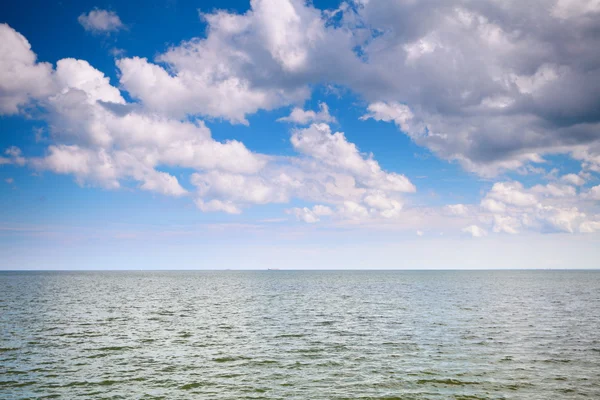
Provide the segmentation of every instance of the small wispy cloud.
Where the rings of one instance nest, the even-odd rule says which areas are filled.
[[[107,33],[119,31],[125,27],[120,18],[114,11],[110,11],[98,9],[94,9],[88,13],[81,14],[78,18],[78,22],[83,26],[85,30],[94,33]]]
[[[297,124],[302,125],[306,125],[315,122],[320,122],[333,123],[337,122],[335,118],[329,114],[329,109],[326,103],[322,102],[323,103],[319,103],[319,107],[320,111],[316,112],[312,110],[304,110],[300,108],[294,108],[289,116],[280,118],[276,121],[283,122],[288,122]]]

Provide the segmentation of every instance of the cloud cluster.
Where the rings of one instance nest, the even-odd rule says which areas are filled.
[[[375,218],[391,218],[397,216],[403,205],[401,194],[415,192],[415,186],[403,175],[384,171],[371,155],[363,155],[353,143],[347,141],[343,132],[332,132],[328,124],[320,123],[292,131],[291,144],[301,154],[295,157],[271,158],[267,166],[254,174],[236,174],[213,171],[192,174],[192,184],[197,186],[198,206],[205,211],[223,211],[231,213],[239,213],[243,207],[254,204],[288,203],[292,198],[319,204],[310,209],[306,207],[290,209],[289,213],[306,222],[317,222],[322,216],[331,216],[343,219],[357,220]]]
[[[514,181],[495,183],[491,189],[482,200],[480,205],[483,212],[480,219],[489,221],[494,232],[501,233],[515,234],[525,230],[529,230],[551,232],[588,233],[596,231],[600,226],[600,214],[593,202],[594,194],[598,187],[578,191],[576,187],[565,183],[555,182],[544,185],[538,184],[526,189],[521,183]]]
[[[544,231],[589,232],[598,228],[595,206],[599,190],[585,188],[587,174],[600,172],[600,47],[598,2],[586,0],[487,1],[451,0],[347,1],[334,10],[321,10],[302,0],[252,0],[250,9],[242,14],[224,11],[201,15],[207,26],[205,34],[173,46],[153,60],[137,57],[118,58],[119,88],[84,60],[62,59],[54,66],[38,61],[27,40],[7,25],[0,25],[0,114],[15,114],[37,105],[45,110],[53,142],[42,157],[28,159],[14,149],[0,158],[0,163],[27,163],[38,169],[74,175],[79,183],[115,188],[135,182],[139,188],[174,196],[191,195],[200,210],[238,214],[246,207],[259,204],[302,202],[287,212],[308,224],[328,218],[353,221],[426,219],[432,214],[467,223],[464,232],[479,238],[491,232],[514,233],[529,229]],[[403,174],[384,171],[371,154],[365,154],[328,124],[336,122],[325,103],[316,111],[300,108],[315,85],[333,84],[348,88],[367,102],[363,118],[393,123],[417,144],[482,176],[493,177],[506,171],[544,172],[548,154],[565,154],[580,162],[584,173],[566,175],[554,182],[527,188],[515,181],[497,182],[478,205],[455,204],[424,212],[419,218],[404,209],[404,196],[417,190]],[[259,111],[292,106],[291,114],[279,121],[293,123],[290,142],[297,154],[286,158],[252,152],[241,141],[216,141],[200,117],[248,125],[247,116]],[[116,13],[95,9],[78,19],[86,30],[111,33],[124,27]],[[181,168],[190,175],[189,183],[172,174],[171,168]]]
[[[111,85],[107,77],[84,60],[64,59],[58,61],[54,70],[48,65],[37,63],[24,37],[18,44],[23,52],[29,52],[29,68],[48,67],[45,86],[53,90],[44,95],[20,92],[22,105],[32,101],[45,109],[53,142],[42,157],[25,159],[16,148],[7,150],[7,156],[1,159],[3,163],[27,163],[37,169],[73,175],[82,186],[88,184],[114,189],[133,181],[141,189],[173,196],[192,195],[200,210],[239,213],[249,205],[277,203],[287,203],[294,199],[327,203],[335,207],[337,217],[353,219],[374,216],[393,217],[402,207],[401,193],[415,192],[415,186],[403,175],[384,171],[371,154],[364,154],[340,132],[332,132],[330,126],[323,122],[293,130],[290,141],[298,156],[284,158],[254,153],[237,140],[221,142],[212,139],[210,131],[201,120],[194,118],[179,119],[157,111],[143,103],[128,103],[117,88]],[[190,184],[194,189],[185,188],[178,178],[163,169],[182,168],[191,172]],[[326,104],[322,104],[320,113],[309,114],[302,122],[331,120]],[[335,213],[327,206],[315,206],[311,212],[313,216],[331,216]],[[8,27],[6,35],[20,37]]]
[[[490,1],[486,2],[452,1],[413,2],[409,1],[388,2],[376,0],[362,3],[355,12],[357,19],[381,33],[366,45],[364,51],[378,78],[384,85],[361,86],[361,90],[367,98],[373,99],[367,115],[377,119],[394,122],[417,143],[430,149],[441,157],[459,161],[466,169],[490,176],[506,170],[517,169],[528,163],[541,161],[545,154],[564,153],[587,162],[589,168],[597,168],[600,94],[600,39],[593,32],[599,28],[600,7],[594,2],[581,1],[571,2],[537,0],[534,6],[530,3]]]
[[[600,171],[600,56],[600,40],[596,34],[599,24],[600,8],[591,1],[534,0],[536,4],[498,1],[476,2],[461,0],[416,2],[411,0],[390,1],[378,0],[345,2],[336,10],[322,11],[300,0],[253,0],[249,11],[243,14],[220,11],[202,15],[207,24],[206,36],[186,41],[158,56],[155,63],[136,57],[119,60],[121,85],[150,109],[176,117],[199,114],[247,124],[246,116],[260,109],[271,109],[306,100],[313,84],[335,84],[347,87],[363,96],[370,104],[365,118],[394,122],[419,145],[427,147],[440,157],[459,162],[465,169],[488,176],[542,162],[545,154],[567,154],[582,162],[584,169]],[[313,122],[331,122],[324,109],[321,114],[297,108],[284,120],[302,124]]]

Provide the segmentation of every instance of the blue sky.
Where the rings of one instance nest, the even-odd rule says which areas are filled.
[[[593,34],[600,12],[596,3],[586,0],[538,0],[541,14],[516,3],[447,1],[418,2],[266,0],[227,2],[165,0],[151,2],[27,1],[0,5],[0,269],[375,268],[598,268],[600,232],[600,40]]]

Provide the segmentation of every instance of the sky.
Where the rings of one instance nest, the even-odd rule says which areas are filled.
[[[314,0],[190,1],[173,0],[127,1],[24,1],[0,3],[0,269],[409,269],[600,268],[600,3],[596,0],[420,0]]]

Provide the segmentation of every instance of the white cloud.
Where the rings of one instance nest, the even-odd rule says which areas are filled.
[[[600,42],[589,30],[589,24],[598,11],[597,0],[540,1],[539,7],[552,13],[532,13],[526,5],[491,3],[487,6],[458,0],[423,2],[374,0],[343,5],[336,10],[323,11],[301,0],[254,0],[244,14],[221,11],[202,15],[207,24],[206,34],[172,47],[153,62],[138,57],[124,58],[118,61],[122,86],[149,110],[174,118],[199,115],[247,124],[247,116],[261,109],[267,110],[300,103],[310,97],[311,88],[321,84],[352,89],[369,103],[366,118],[393,122],[419,145],[426,147],[441,158],[458,162],[466,169],[484,176],[495,176],[507,170],[523,171],[542,161],[545,154],[567,154],[582,161],[585,168],[600,170],[600,142],[593,136],[600,124],[597,113],[600,73],[597,54]],[[287,119],[303,123],[332,121],[296,107]]]
[[[31,46],[25,37],[6,24],[0,24],[0,114],[16,114],[33,100],[46,96],[53,92],[52,77],[52,66],[48,63],[38,63],[36,55],[31,50]]]
[[[78,22],[83,26],[85,30],[95,33],[107,33],[119,31],[124,28],[124,26],[119,17],[114,11],[110,11],[98,9],[95,9],[87,13],[81,14],[78,18]]]
[[[492,220],[493,231],[515,234],[525,230],[561,232],[573,233],[579,231],[590,231],[586,227],[593,216],[581,210],[586,204],[581,201],[581,197],[585,198],[589,196],[589,192],[579,195],[574,186],[550,184],[544,185],[538,185],[528,188],[517,182],[499,182],[494,185],[481,201],[481,208],[485,219],[485,212],[489,212]]]
[[[521,183],[515,181],[511,182],[503,182],[495,183],[490,191],[485,197],[510,205],[520,207],[535,206],[538,202],[535,196],[525,191]]]
[[[600,221],[584,221],[580,226],[579,230],[583,233],[592,233],[599,232],[600,230]]]
[[[235,173],[252,173],[261,169],[266,163],[265,157],[251,153],[242,143],[234,140],[219,142],[212,139],[209,129],[200,121],[178,121],[147,112],[140,107],[125,102],[118,89],[111,85],[108,78],[83,60],[63,59],[58,61],[55,71],[49,70],[44,73],[47,88],[54,89],[43,95],[39,92],[34,96],[40,105],[46,108],[53,139],[56,143],[48,147],[46,156],[29,159],[31,166],[38,169],[73,175],[80,184],[92,184],[107,188],[119,188],[123,180],[132,179],[139,182],[140,189],[153,191],[169,195],[180,196],[187,193],[175,177],[159,170],[161,166],[220,170]],[[6,150],[6,157],[0,157],[0,163],[24,165],[27,159],[15,147]],[[2,26],[0,33],[6,36],[23,40],[17,43],[26,44],[25,49],[32,68],[36,70],[42,64],[35,64],[35,55],[29,50],[27,42],[15,32]],[[18,99],[18,105],[25,104],[33,97],[26,87],[20,87],[21,92],[14,92],[12,98]],[[10,52],[3,62],[5,66],[15,66],[20,56],[20,52]]]
[[[229,201],[239,209],[255,204],[286,203],[295,198],[307,201],[325,203],[330,205],[316,205],[311,209],[297,208],[290,211],[301,220],[308,222],[317,222],[323,215],[331,216],[338,220],[349,219],[354,220],[380,218],[387,219],[399,217],[403,205],[399,193],[415,191],[414,187],[406,177],[397,174],[384,172],[372,156],[362,156],[353,143],[348,142],[342,132],[332,133],[327,124],[314,124],[307,128],[292,130],[291,142],[303,157],[272,158],[265,167],[253,173],[234,174],[214,171],[192,174],[192,184],[197,187],[196,195],[205,200]]]
[[[335,121],[323,102],[319,112],[295,108],[283,120],[309,126],[292,130],[291,143],[299,155],[280,157],[252,152],[241,141],[216,141],[198,115],[247,124],[247,116],[259,110],[302,104],[318,84],[340,85],[356,92],[369,104],[363,118],[394,123],[417,144],[484,176],[492,176],[507,170],[533,170],[532,164],[547,165],[544,154],[567,154],[582,162],[583,171],[600,171],[600,146],[594,133],[598,128],[597,105],[598,40],[585,33],[585,20],[596,10],[583,1],[576,4],[583,12],[561,16],[570,22],[558,24],[553,16],[532,15],[515,3],[500,9],[496,2],[486,7],[469,3],[368,1],[327,14],[300,0],[255,0],[244,15],[220,11],[203,16],[207,23],[206,36],[181,43],[151,61],[137,56],[118,60],[120,86],[140,102],[130,103],[105,75],[83,60],[59,59],[55,71],[50,64],[38,63],[26,39],[7,25],[0,25],[0,114],[15,114],[32,104],[45,108],[53,142],[42,157],[27,159],[15,149],[0,158],[0,163],[29,164],[37,168],[72,175],[80,183],[116,189],[134,180],[140,189],[176,196],[186,195],[189,190],[164,168],[190,169],[193,198],[200,210],[239,213],[246,207],[258,204],[286,203],[296,198],[319,206],[293,209],[293,215],[309,223],[325,217],[336,220],[421,224],[423,219],[453,215],[444,223],[478,228],[480,223],[493,232],[517,233],[526,230],[575,232],[595,230],[595,209],[588,203],[596,197],[596,189],[577,189],[585,183],[584,175],[569,174],[549,184],[526,188],[518,182],[497,182],[477,205],[455,204],[418,214],[416,207],[406,210],[403,195],[417,190],[405,175],[383,170],[372,154],[364,154],[341,132],[333,132],[327,122]],[[565,25],[581,36],[575,47]],[[88,22],[96,10],[84,16]]]
[[[254,113],[260,109],[271,109],[284,105],[302,100],[308,97],[308,91],[301,89],[287,93],[281,91],[256,88],[248,81],[233,75],[228,76],[226,65],[205,65],[215,69],[197,74],[185,71],[173,77],[164,69],[157,65],[149,63],[146,59],[135,57],[119,59],[117,64],[121,72],[120,81],[130,94],[143,102],[145,107],[160,113],[178,118],[188,115],[202,114],[209,117],[222,118],[226,119],[233,123],[249,124],[244,116]],[[225,71],[219,71],[218,68],[225,68]]]
[[[393,122],[402,130],[407,133],[413,132],[409,122],[415,117],[408,106],[394,102],[387,103],[383,102],[370,103],[368,107],[368,113],[362,116],[361,120],[373,119],[378,121]]]
[[[462,231],[469,234],[473,237],[479,238],[487,236],[487,232],[483,229],[476,225],[470,225],[470,226],[463,228]]]
[[[571,185],[580,186],[584,184],[585,180],[582,176],[574,174],[568,174],[561,177],[561,180]]]
[[[118,89],[110,85],[109,79],[101,72],[94,68],[86,61],[69,58],[58,60],[55,75],[59,89],[63,95],[69,90],[74,89],[80,90],[86,94],[88,103],[93,104],[98,101],[110,102],[120,104],[126,104]]]
[[[243,211],[239,208],[230,201],[223,201],[215,199],[206,202],[200,198],[195,201],[198,208],[205,212],[210,212],[221,211],[230,214],[239,214]]]
[[[582,196],[587,199],[600,201],[600,185],[597,185],[584,192]]]
[[[121,73],[121,83],[131,94],[153,110],[177,117],[184,115],[202,115],[247,124],[246,116],[261,109],[268,110],[302,102],[310,97],[311,86],[348,75],[359,76],[363,67],[353,52],[354,35],[346,29],[338,29],[326,19],[321,11],[301,0],[256,0],[251,2],[251,9],[243,15],[221,11],[201,15],[208,25],[206,36],[192,39],[170,49],[156,58],[160,65],[136,57],[122,59],[117,63]]]
[[[311,209],[307,207],[299,208],[294,208],[286,211],[289,213],[295,215],[297,219],[303,221],[307,223],[315,223],[320,221],[320,217],[325,216],[329,216],[333,214],[333,211],[329,207],[321,205],[315,205]]]
[[[313,124],[307,128],[294,130],[291,141],[295,149],[302,153],[312,157],[333,168],[353,174],[361,183],[370,188],[398,192],[416,192],[414,185],[403,175],[384,172],[371,155],[364,157],[353,143],[347,141],[344,134],[340,132],[332,133],[330,127],[326,124]]]
[[[493,231],[499,233],[503,232],[510,234],[517,234],[521,228],[522,224],[519,220],[511,216],[506,216],[495,214],[493,216]]]
[[[546,154],[586,155],[585,159],[599,160],[600,148],[596,139],[588,140],[598,128],[600,121],[596,112],[599,88],[596,84],[589,85],[590,80],[599,81],[599,59],[596,55],[600,42],[587,28],[599,10],[597,0],[560,0],[554,8],[553,13],[569,20],[558,22],[547,13],[531,13],[529,9],[516,3],[504,4],[493,2],[484,6],[475,2],[452,1],[414,2],[390,2],[375,0],[361,3],[346,12],[351,22],[345,26],[352,30],[365,25],[379,33],[376,37],[368,38],[360,49],[371,68],[368,80],[346,82],[350,86],[363,94],[370,103],[365,118],[393,122],[419,145],[426,147],[442,158],[459,162],[464,168],[484,176],[495,176],[507,170],[520,170],[538,162]],[[538,6],[547,10],[553,8],[552,1],[541,1]],[[570,48],[562,54],[551,50],[557,48]],[[598,167],[599,163],[590,163],[590,167]]]
[[[491,3],[487,6],[458,0],[423,2],[374,0],[343,5],[336,10],[323,11],[301,0],[254,0],[244,14],[221,11],[202,15],[207,24],[206,34],[172,47],[153,62],[136,56],[118,60],[121,85],[148,110],[173,118],[199,115],[247,124],[247,116],[255,112],[301,103],[310,97],[312,87],[323,85],[349,88],[369,103],[366,118],[393,122],[419,145],[426,147],[441,158],[458,162],[466,169],[484,176],[495,176],[507,170],[527,170],[532,164],[543,162],[544,154],[568,154],[583,162],[585,168],[600,170],[600,142],[593,136],[600,124],[597,113],[600,73],[597,54],[600,42],[589,30],[589,24],[598,9],[597,0],[540,1],[539,7],[553,13],[532,13],[526,5]],[[332,122],[317,112],[295,108],[287,119],[301,123]]]
[[[534,193],[541,194],[548,197],[572,197],[576,195],[576,191],[575,187],[569,185],[565,185],[553,184],[551,183],[546,185],[536,185],[530,189]]]
[[[0,156],[0,165],[11,164],[22,166],[26,164],[26,159],[22,155],[21,149],[15,146],[11,146],[4,151],[5,156]]]
[[[444,210],[450,215],[455,216],[464,216],[468,214],[469,210],[467,206],[463,204],[454,204],[450,205],[444,206]]]
[[[592,15],[600,13],[600,1],[596,0],[558,0],[552,9],[552,15],[561,19],[566,19],[574,17],[579,17],[588,14]]]
[[[306,111],[300,108],[294,108],[289,116],[277,119],[282,122],[289,122],[301,125],[306,125],[315,122],[323,122],[327,123],[336,122],[335,118],[329,114],[329,110],[326,103],[320,103],[319,105],[320,111],[318,112],[311,110]]]
[[[275,180],[270,181],[260,176],[250,175],[235,174],[217,171],[211,171],[206,173],[193,173],[191,180],[192,184],[198,188],[198,194],[201,198],[214,197],[225,199],[234,203],[258,204],[279,203],[285,203],[289,201],[289,193],[284,186],[278,185]]]
[[[160,169],[171,167],[190,169],[195,201],[200,210],[240,213],[246,206],[289,202],[292,198],[328,204],[314,207],[310,212],[318,218],[328,214],[338,220],[385,219],[398,218],[402,209],[401,193],[414,192],[416,187],[404,175],[384,171],[371,154],[365,155],[340,132],[333,133],[326,123],[313,124],[307,128],[292,130],[291,143],[301,156],[283,158],[253,153],[237,140],[221,142],[212,139],[210,131],[202,121],[191,118],[179,119],[147,110],[147,104],[127,103],[119,89],[113,86],[107,77],[84,60],[62,59],[57,62],[56,71],[48,71],[53,91],[36,99],[46,110],[53,142],[42,157],[24,158],[18,149],[9,149],[1,163],[28,164],[37,170],[72,175],[80,185],[94,185],[109,189],[117,189],[132,181],[137,183],[139,189],[174,196],[184,196],[189,192],[174,176]],[[330,119],[327,108],[323,103],[320,113],[315,114],[316,119]],[[172,78],[158,67],[147,64],[147,68],[158,71],[167,80]],[[154,93],[155,97],[169,98],[169,91]],[[131,59],[122,62],[144,62]],[[304,221],[312,214],[305,213]]]

